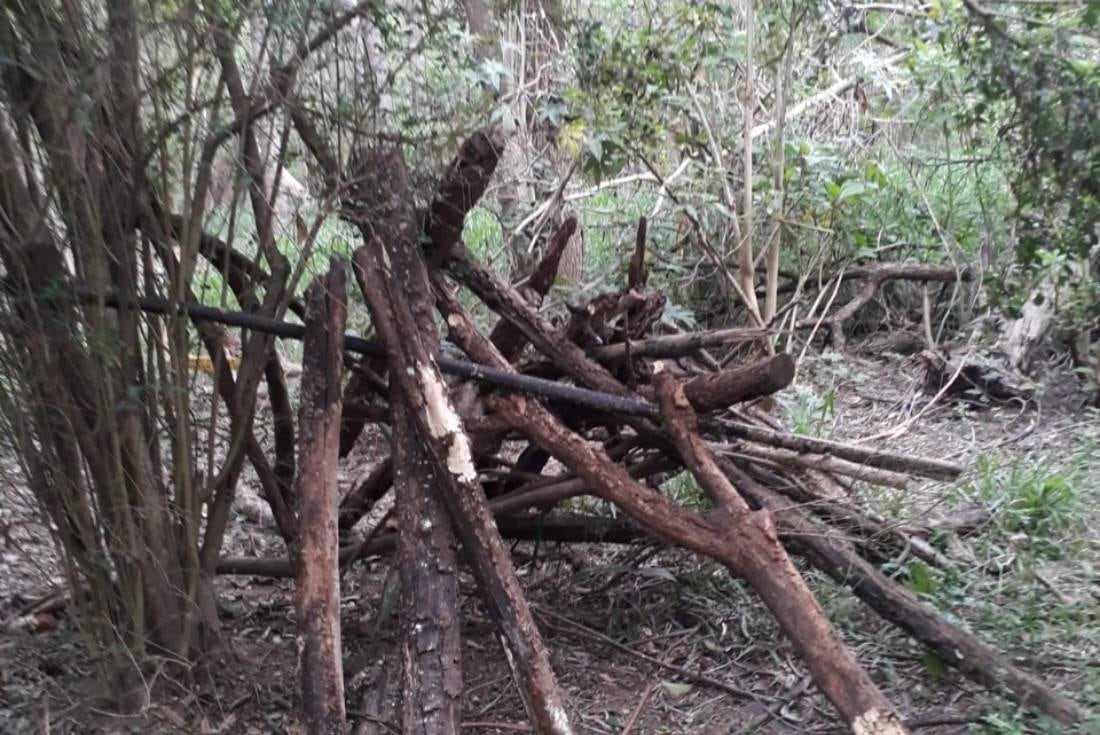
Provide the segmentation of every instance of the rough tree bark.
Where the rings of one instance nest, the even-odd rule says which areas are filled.
[[[346,275],[342,264],[333,258],[327,276],[315,280],[308,292],[299,424],[301,430],[299,470],[295,485],[299,524],[297,544],[295,600],[299,641],[299,661],[305,722],[309,735],[342,735],[345,728],[345,713],[341,642],[337,512],[338,498],[337,476],[341,405],[342,337],[346,320]]]
[[[722,562],[735,573],[747,563],[745,549],[729,541],[733,529],[728,512],[716,518],[687,511],[634,480],[623,467],[612,462],[605,452],[570,431],[545,407],[516,395],[492,395],[488,403],[518,429],[589,483],[589,492],[620,507],[623,512],[653,534]],[[854,732],[860,735],[906,733],[892,707],[840,644],[822,616],[816,623],[782,613],[780,621],[810,666],[816,682],[848,721]],[[474,360],[505,370],[508,363],[478,330],[457,300],[442,293],[440,304],[447,317],[451,338]],[[773,610],[788,603],[786,596],[769,587],[765,600]],[[763,568],[766,555],[754,559]],[[726,499],[731,502],[732,488],[727,488]]]
[[[780,353],[772,357],[766,358],[740,368],[707,374],[688,380],[684,386],[686,396],[695,411],[704,412],[727,408],[734,404],[775,393],[789,385],[795,376],[795,360],[787,353]]]
[[[433,356],[439,345],[422,332],[423,322],[409,305],[408,292],[429,288],[411,207],[404,161],[398,151],[372,151],[363,156],[345,215],[361,229],[365,243],[355,254],[356,273],[376,327],[386,349],[392,384],[408,405],[423,451],[435,475],[436,497],[443,499],[492,616],[497,620],[512,671],[533,726],[541,733],[572,733],[548,656],[513,571],[510,557],[495,526],[476,476],[469,439],[447,394],[446,386]]]
[[[765,602],[809,668],[814,680],[858,735],[873,733],[902,733],[906,731],[897,712],[847,650],[833,629],[820,605],[790,560],[777,535],[774,520],[767,509],[753,511],[722,472],[714,456],[700,435],[696,418],[684,390],[667,371],[658,371],[655,377],[658,395],[667,426],[682,460],[718,509],[735,550],[733,558],[726,562],[733,573],[744,578]]]

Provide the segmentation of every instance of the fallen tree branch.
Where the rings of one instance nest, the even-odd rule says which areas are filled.
[[[1064,724],[1082,722],[1089,716],[1081,707],[1014,665],[1010,661],[976,637],[949,622],[922,603],[908,590],[886,576],[863,558],[847,543],[841,540],[826,526],[810,519],[789,500],[755,482],[731,463],[722,462],[722,470],[736,482],[739,489],[761,505],[772,510],[779,525],[780,535],[815,566],[839,583],[848,587],[862,600],[884,618],[926,645],[942,660],[993,691],[1007,690],[1016,701],[1039,710]]]
[[[632,356],[664,359],[681,357],[709,347],[732,344],[753,342],[768,336],[768,330],[738,327],[660,336],[630,341],[629,350]],[[613,361],[625,356],[627,349],[626,342],[587,348],[586,353],[594,359],[601,361]]]
[[[930,281],[943,282],[968,281],[974,276],[969,268],[957,268],[927,264],[882,262],[873,265],[847,268],[841,272],[837,285],[843,280],[862,280],[864,284],[853,298],[832,315],[823,314],[821,318],[800,320],[794,325],[798,329],[816,329],[821,324],[826,324],[837,351],[843,351],[845,344],[843,324],[874,298],[882,284],[894,280],[910,280],[925,283]]]
[[[621,395],[625,389],[608,373],[599,381],[615,386],[615,394],[582,388],[439,355],[434,361],[443,372],[503,388],[584,406],[606,412],[648,418],[660,418],[659,409],[654,404]],[[934,479],[953,479],[962,473],[963,467],[954,463],[869,449],[855,445],[780,432],[734,421],[702,422],[708,430],[716,429],[730,436],[798,451],[831,455],[859,463]],[[194,304],[178,304],[160,298],[144,297],[134,300],[121,299],[115,295],[102,295],[85,289],[78,292],[80,299],[114,308],[135,308],[154,313],[181,313],[197,320],[214,321],[277,335],[284,338],[301,339],[304,327],[240,312],[229,312]],[[343,349],[361,354],[382,355],[379,343],[346,334]]]
[[[904,474],[863,465],[823,454],[801,453],[784,449],[746,443],[737,445],[723,444],[714,445],[715,450],[745,458],[765,460],[777,466],[816,469],[865,481],[876,485],[906,490],[910,478]]]
[[[655,535],[722,562],[734,573],[757,570],[756,563],[745,559],[745,550],[730,543],[735,517],[731,517],[731,488],[720,495],[726,512],[712,519],[686,510],[632,479],[621,466],[614,464],[602,450],[569,431],[543,406],[515,395],[494,395],[489,398],[490,405],[532,440],[588,482],[593,494],[618,506],[629,517]],[[857,733],[906,733],[890,705],[833,634],[822,613],[817,623],[775,610],[786,600],[773,594],[774,586],[759,590],[814,673],[814,679]],[[438,292],[441,309],[445,312],[452,339],[475,359],[507,370],[507,362],[478,330],[455,298]],[[847,656],[852,665],[846,668],[839,659]],[[815,645],[809,645],[809,636],[814,635]]]
[[[963,467],[955,463],[927,458],[919,458],[851,444],[777,431],[741,422],[721,421],[720,425],[728,434],[743,439],[805,453],[823,454],[896,472],[943,480],[954,479],[962,473]]]
[[[722,560],[735,575],[742,577],[767,605],[809,669],[815,681],[856,733],[905,733],[899,714],[841,642],[817,600],[790,560],[779,541],[770,511],[766,509],[752,511],[724,473],[700,434],[696,418],[683,389],[666,370],[657,370],[655,380],[665,423],[682,460],[718,509],[728,533],[730,551]]]

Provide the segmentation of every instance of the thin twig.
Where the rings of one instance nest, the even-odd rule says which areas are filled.
[[[622,735],[629,735],[634,727],[639,717],[652,695],[655,689],[655,684],[649,684],[643,693],[641,698],[633,711],[622,732]]]
[[[752,700],[767,706],[757,694],[738,688],[691,670],[671,664],[633,649],[605,635],[542,606],[532,605],[532,609],[536,614],[560,621],[568,625],[581,635],[597,640],[638,659],[675,673],[683,678],[698,684],[722,691],[739,698]]]

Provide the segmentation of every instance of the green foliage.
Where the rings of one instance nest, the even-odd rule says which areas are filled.
[[[1016,242],[1014,263],[999,274],[996,285],[1009,314],[1014,313],[1037,282],[1046,279],[1065,288],[1069,306],[1061,313],[1072,323],[1086,329],[1100,324],[1100,288],[1095,277],[1100,267],[1100,121],[1100,69],[1095,52],[1098,40],[1096,5],[1092,3],[1076,5],[1035,5],[1019,15],[972,13],[959,23],[953,40],[959,56],[967,61],[966,107],[960,112],[959,122],[968,128],[995,127],[1013,162],[1008,172],[1015,203]]]
[[[792,389],[779,394],[779,401],[784,411],[785,417],[794,433],[818,437],[832,433],[826,430],[830,420],[835,418],[835,391],[830,388],[823,396],[805,385],[799,384]]]
[[[1080,468],[1072,467],[1067,470],[1053,470],[1040,460],[1020,460],[1003,470],[996,461],[983,457],[978,460],[977,477],[974,486],[977,496],[996,509],[995,524],[1004,536],[1024,534],[1034,549],[1051,556],[1060,556],[1068,552],[1062,540],[1062,534],[1076,525],[1081,515],[1081,498],[1075,482]]]
[[[708,506],[709,502],[693,476],[690,472],[684,471],[669,479],[664,485],[665,491],[670,500],[676,503],[696,508],[703,508]]]
[[[574,116],[584,121],[583,170],[596,178],[616,174],[639,152],[653,154],[668,145],[702,145],[702,139],[689,123],[693,105],[688,87],[697,74],[733,65],[743,54],[736,40],[742,37],[731,8],[723,3],[664,2],[644,17],[623,14],[618,20],[604,19],[581,21],[577,30],[576,87],[566,90],[562,98],[572,106]]]
[[[503,244],[503,232],[499,221],[486,209],[480,206],[476,206],[467,214],[464,224],[462,239],[474,256],[479,260],[490,264],[495,262],[502,250]]]

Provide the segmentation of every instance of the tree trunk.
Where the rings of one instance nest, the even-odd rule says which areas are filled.
[[[356,273],[388,357],[392,386],[409,408],[423,451],[430,464],[437,490],[435,496],[445,503],[455,531],[464,548],[491,615],[496,619],[514,676],[533,726],[541,733],[567,733],[571,730],[549,659],[519,585],[509,555],[494,524],[475,471],[469,438],[464,432],[433,355],[438,350],[438,340],[427,326],[433,323],[432,313],[423,314],[423,307],[430,302],[427,274],[418,243],[418,231],[412,209],[404,161],[398,151],[368,152],[352,180],[360,182],[349,195],[350,217],[359,227],[366,243],[355,254]],[[417,295],[410,305],[409,293]]]
[[[337,509],[339,498],[337,478],[341,407],[342,337],[346,319],[345,272],[341,263],[333,258],[327,277],[316,279],[308,291],[299,424],[301,430],[299,471],[295,487],[299,524],[295,600],[299,637],[299,657],[305,725],[310,735],[343,735],[345,727],[345,713],[341,641]]]

